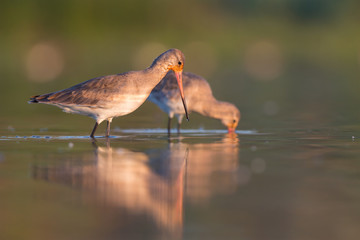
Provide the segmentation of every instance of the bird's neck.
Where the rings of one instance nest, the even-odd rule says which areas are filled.
[[[148,83],[153,85],[155,87],[165,76],[169,70],[168,69],[158,65],[154,64],[155,65],[152,65],[148,68],[144,70]]]
[[[193,106],[194,110],[195,110],[205,116],[206,116],[217,119],[222,119],[228,108],[228,103],[226,102],[219,101],[212,97],[212,98],[205,100],[207,101],[201,101],[204,103],[200,104],[193,103]]]

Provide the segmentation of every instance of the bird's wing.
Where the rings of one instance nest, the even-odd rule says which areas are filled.
[[[97,107],[101,107],[100,102],[104,102],[109,101],[114,98],[114,94],[118,92],[120,88],[124,85],[126,78],[126,74],[119,75],[111,75],[95,78],[76,85],[66,89],[51,93],[35,96],[31,98],[31,102],[36,102],[52,104],[77,105],[92,106],[97,105]]]

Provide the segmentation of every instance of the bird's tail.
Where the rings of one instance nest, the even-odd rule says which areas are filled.
[[[51,95],[49,94],[45,94],[41,95],[36,95],[29,98],[31,99],[27,102],[30,104],[35,103],[42,103],[49,102],[48,97]]]

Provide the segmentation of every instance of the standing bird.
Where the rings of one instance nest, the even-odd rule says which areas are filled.
[[[204,78],[189,72],[183,72],[183,84],[184,92],[187,97],[187,101],[189,105],[189,113],[192,111],[199,113],[206,116],[221,120],[223,124],[227,127],[229,132],[234,132],[240,119],[240,112],[237,107],[233,104],[215,99],[209,84]],[[169,72],[153,90],[148,98],[148,100],[156,104],[163,111],[168,114],[168,134],[170,134],[171,120],[175,115],[178,120],[178,134],[180,131],[180,127],[184,114],[182,110],[181,103],[179,100],[179,94],[176,87],[176,79],[173,73]]]
[[[53,105],[62,108],[64,112],[73,113],[84,115],[94,118],[96,122],[92,131],[90,137],[94,138],[94,134],[98,126],[102,121],[107,120],[106,138],[110,135],[110,125],[113,118],[131,113],[139,107],[147,98],[153,89],[171,69],[174,73],[180,90],[180,94],[187,119],[188,115],[185,100],[182,83],[182,72],[184,64],[184,55],[179,49],[170,49],[159,56],[154,60],[150,67],[139,71],[131,71],[119,74],[100,77],[91,79],[66,89],[51,93],[31,97],[29,103],[41,103]]]

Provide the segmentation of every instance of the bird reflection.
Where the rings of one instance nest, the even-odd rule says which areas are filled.
[[[61,165],[41,166],[32,166],[33,178],[68,185],[79,190],[83,201],[90,203],[95,203],[105,207],[121,209],[118,215],[123,220],[133,217],[144,219],[151,219],[151,224],[155,223],[156,239],[178,239],[182,237],[183,225],[184,199],[191,204],[200,204],[207,201],[213,196],[219,194],[230,194],[234,192],[238,184],[237,180],[239,153],[239,139],[235,133],[230,133],[210,143],[185,143],[187,139],[171,139],[164,147],[147,149],[141,151],[135,151],[122,147],[112,147],[108,141],[105,146],[101,146],[94,142],[94,148],[95,156],[86,152],[82,154],[74,162],[74,156],[61,160]],[[142,224],[138,224],[133,228],[137,229]],[[122,220],[117,229],[122,227]],[[123,208],[128,215],[124,216]]]
[[[156,233],[171,239],[181,238],[183,219],[183,210],[184,180],[186,165],[187,151],[186,146],[180,143],[170,143],[167,148],[157,149],[153,149],[143,152],[136,152],[123,148],[114,148],[109,145],[104,147],[99,146],[94,142],[95,150],[95,157],[93,163],[86,165],[74,165],[69,161],[65,160],[63,165],[59,166],[48,166],[44,167],[36,166],[32,168],[34,178],[39,179],[66,184],[81,190],[86,201],[93,201],[100,203],[104,206],[125,208],[132,216],[150,216],[160,231]]]
[[[186,197],[190,202],[197,203],[203,202],[209,200],[211,196],[219,194],[230,194],[234,192],[238,184],[237,177],[238,177],[239,159],[239,147],[240,143],[237,134],[233,133],[228,133],[219,141],[211,143],[203,143],[193,144],[188,146],[189,150],[186,179],[187,184]]]

